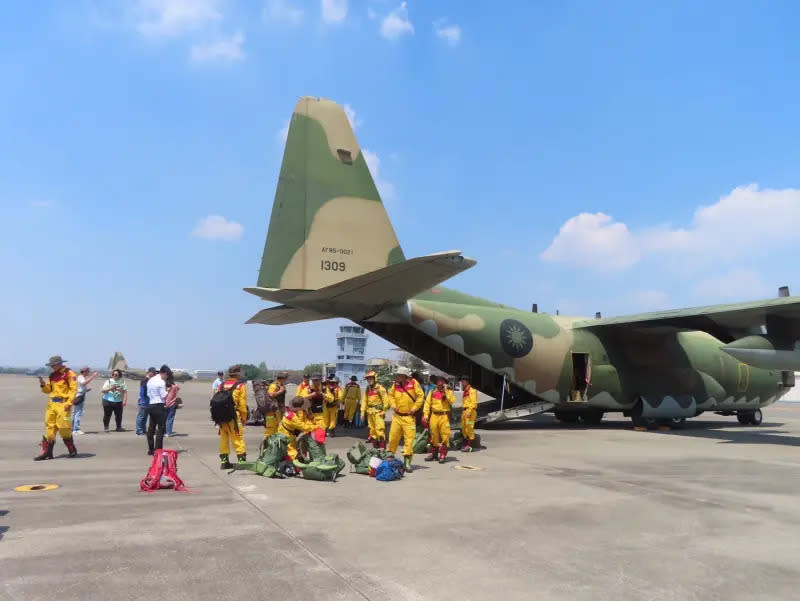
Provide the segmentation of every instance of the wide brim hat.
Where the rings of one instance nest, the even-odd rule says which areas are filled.
[[[284,371],[280,372],[278,372],[275,377],[277,378],[275,379],[281,379],[288,378],[289,376],[288,372]]]
[[[59,355],[55,355],[50,357],[46,365],[51,366],[61,363],[65,363],[68,362]]]
[[[350,377],[350,381],[353,382],[357,382],[358,380],[357,376],[354,375]]]
[[[295,396],[287,405],[287,409],[295,411],[303,410],[310,411],[311,406],[311,402],[309,398],[305,397]],[[298,406],[294,405],[296,399],[303,401],[302,405]]]
[[[365,379],[370,378],[377,378],[377,373],[374,371],[368,371],[365,375]]]
[[[401,366],[396,369],[396,375],[400,375],[411,376],[411,370],[406,367],[402,366]]]

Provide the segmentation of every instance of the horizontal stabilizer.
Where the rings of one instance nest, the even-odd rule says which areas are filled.
[[[321,314],[311,310],[296,308],[282,305],[261,310],[245,323],[250,324],[281,325],[327,319],[332,316]]]
[[[460,251],[450,251],[411,259],[360,275],[317,290],[282,290],[270,288],[245,288],[244,290],[265,300],[283,303],[289,307],[303,309],[320,315],[317,319],[329,317],[345,317],[356,321],[368,318],[388,307],[400,305],[406,301],[475,265],[477,261],[462,256]],[[295,321],[265,322],[258,315],[247,323],[292,323]]]

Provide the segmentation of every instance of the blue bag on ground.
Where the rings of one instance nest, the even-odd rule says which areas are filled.
[[[401,479],[404,475],[405,469],[403,463],[396,459],[389,459],[381,462],[376,471],[375,479],[381,481],[389,481]]]

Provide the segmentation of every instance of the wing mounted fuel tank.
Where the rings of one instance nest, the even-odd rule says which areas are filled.
[[[754,367],[766,369],[800,371],[800,348],[797,342],[791,344],[779,343],[768,335],[751,335],[734,341],[727,345],[722,347],[723,351],[740,361]]]

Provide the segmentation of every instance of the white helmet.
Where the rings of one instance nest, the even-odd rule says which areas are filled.
[[[396,375],[400,375],[411,376],[411,372],[409,368],[402,366],[401,366],[396,369]]]

